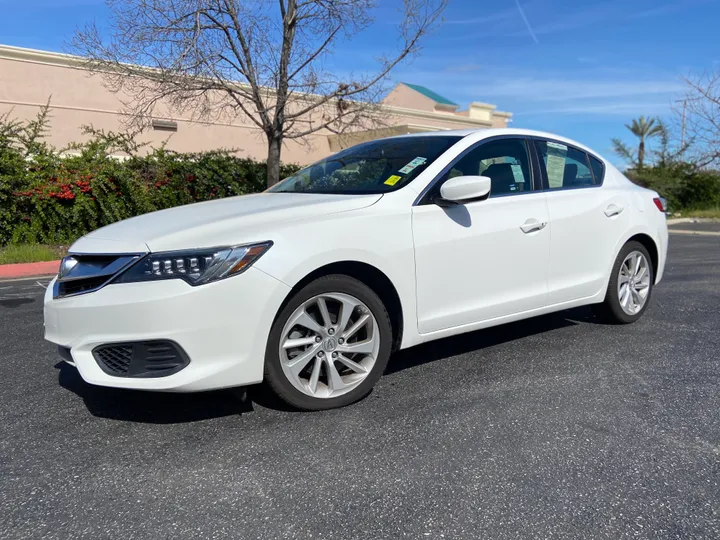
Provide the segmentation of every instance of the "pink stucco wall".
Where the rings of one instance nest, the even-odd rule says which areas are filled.
[[[67,60],[35,51],[26,51],[17,59],[19,49],[5,50],[0,45],[0,115],[10,112],[12,117],[22,120],[33,118],[44,104],[51,100],[51,130],[48,136],[49,142],[57,148],[63,148],[70,143],[82,140],[81,125],[91,125],[98,129],[117,131],[122,129],[127,118],[120,112],[130,97],[112,93],[104,87],[100,76],[91,76],[83,69],[66,65]],[[223,148],[236,149],[240,155],[261,159],[266,158],[266,143],[263,133],[244,116],[206,122],[194,122],[190,114],[168,113],[168,118],[178,122],[178,132],[147,130],[138,139],[156,146],[165,142],[168,148],[181,152],[194,152]],[[489,122],[484,124],[452,114],[433,112],[434,101],[400,84],[384,101],[387,106],[384,116],[387,126],[410,126],[422,130],[482,128],[492,126]],[[283,150],[283,161],[304,164],[318,160],[332,152],[328,137],[331,133],[320,131],[300,141],[287,141]]]

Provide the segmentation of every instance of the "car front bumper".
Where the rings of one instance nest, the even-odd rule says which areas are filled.
[[[275,315],[290,290],[288,286],[257,269],[252,268],[240,275],[194,288],[181,280],[109,285],[91,293],[65,298],[53,298],[54,280],[48,287],[44,301],[45,339],[69,350],[74,363],[85,382],[97,385],[131,389],[190,392],[253,384],[262,381],[266,342]],[[162,377],[144,378],[113,376],[102,370],[91,351],[100,345],[153,340],[167,340],[177,343],[190,359],[188,365],[176,373]]]

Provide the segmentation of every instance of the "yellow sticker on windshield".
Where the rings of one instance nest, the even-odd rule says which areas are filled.
[[[387,185],[393,186],[400,180],[402,179],[402,176],[392,175],[383,183]]]

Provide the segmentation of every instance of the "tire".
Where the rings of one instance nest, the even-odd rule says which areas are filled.
[[[314,411],[346,406],[365,397],[382,375],[389,359],[392,343],[392,328],[386,307],[374,291],[360,281],[345,275],[330,275],[316,279],[294,294],[276,317],[269,335],[265,358],[265,381],[272,391],[283,401],[296,409]],[[330,324],[323,323],[326,317],[330,319]],[[353,346],[362,352],[352,352]]]
[[[638,320],[644,313],[650,302],[655,276],[655,270],[652,264],[652,260],[646,248],[638,242],[632,241],[625,244],[618,255],[612,269],[604,302],[595,306],[596,313],[603,321],[613,324],[629,324]],[[645,264],[646,269],[642,276],[633,275],[629,277],[632,272],[632,260],[628,259],[639,254],[642,258],[640,262]],[[633,287],[626,293],[630,295],[628,299],[620,291],[626,291],[625,287],[620,288],[627,279],[631,279],[627,283],[628,287],[635,283],[638,290]],[[643,304],[638,306],[636,302],[641,297]]]

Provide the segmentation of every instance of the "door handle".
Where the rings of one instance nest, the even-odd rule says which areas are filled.
[[[622,207],[614,204],[610,204],[605,210],[604,212],[607,217],[612,217],[616,215],[618,215],[625,209]]]
[[[547,222],[541,222],[535,219],[528,219],[524,224],[520,226],[521,230],[525,233],[529,233],[543,229],[547,224]]]

